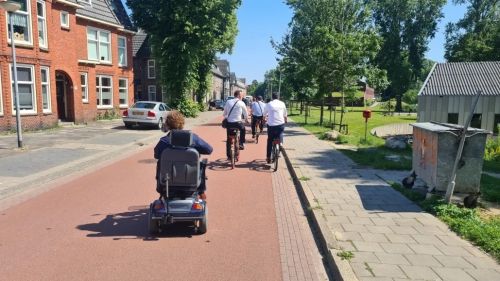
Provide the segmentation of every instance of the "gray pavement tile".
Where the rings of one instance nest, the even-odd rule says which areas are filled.
[[[437,267],[442,266],[437,259],[431,255],[417,254],[405,254],[406,259],[413,265],[418,266],[428,266]]]
[[[417,219],[411,218],[394,218],[393,221],[399,226],[407,226],[418,227],[423,226]]]
[[[445,254],[449,256],[459,256],[466,257],[473,256],[473,254],[469,251],[466,249],[471,247],[470,245],[464,246],[458,247],[460,246],[452,246],[440,245],[442,246],[438,246],[438,249]]]
[[[380,245],[387,253],[402,254],[413,254],[414,252],[413,250],[408,247],[409,246],[405,244],[389,243],[380,243]]]
[[[372,233],[385,234],[389,234],[394,233],[392,229],[390,227],[384,226],[373,226],[369,225],[364,227],[368,230],[368,232]]]
[[[367,232],[367,228],[365,226],[361,225],[349,224],[343,224],[345,223],[341,224],[343,229],[347,232]]]
[[[433,269],[439,276],[441,278],[445,281],[475,281],[475,279],[471,277],[471,276],[461,269],[457,268],[446,268],[442,267],[440,268],[433,268]],[[478,280],[481,281],[483,280]]]
[[[482,281],[496,281],[500,280],[500,272],[496,271],[492,269],[467,269],[466,272],[468,273],[477,280]]]
[[[438,255],[442,255],[442,252],[437,249],[434,245],[428,245],[412,244],[407,245],[416,253],[419,254]]]
[[[360,280],[358,281],[392,281],[395,280],[389,277],[362,277],[358,279]]]
[[[358,225],[373,225],[373,223],[371,219],[370,218],[366,218],[350,216],[348,217],[351,223],[351,224]]]
[[[368,263],[368,264],[372,270],[376,278],[377,277],[382,277],[401,278],[405,278],[406,276],[402,270],[396,265],[387,264],[375,263]]]
[[[410,263],[403,255],[399,254],[394,254],[378,252],[379,253],[375,253],[376,257],[381,261],[379,262],[385,264],[400,265],[410,265]]]
[[[389,239],[389,241],[393,243],[406,243],[410,244],[417,243],[410,235],[404,234],[397,234],[389,233],[384,235]]]
[[[389,242],[387,238],[384,234],[370,233],[362,233],[360,234],[363,240],[367,242]]]
[[[463,258],[473,265],[478,269],[482,269],[497,268],[498,270],[498,266],[497,264],[494,260],[489,257],[485,256],[481,257],[471,256],[469,257],[467,256]]]
[[[357,251],[357,250],[354,246],[352,242],[353,241],[338,241],[337,243],[340,247],[342,250],[347,251]]]
[[[458,246],[462,247],[469,246],[470,244],[462,239],[461,238],[450,231],[449,230],[448,234],[442,235],[435,235],[445,244],[451,246]]]
[[[413,227],[409,226],[390,226],[390,229],[392,229],[394,233],[399,234],[418,234],[417,230]]]
[[[354,251],[354,256],[350,261],[350,262],[359,263],[369,262],[380,263],[381,261],[377,258],[373,252],[364,252],[356,251],[355,253]]]
[[[374,277],[373,273],[372,275],[372,270],[368,265],[368,263],[364,263],[350,262],[351,267],[356,275],[356,276],[361,278],[364,277]]]
[[[448,256],[434,256],[444,267],[451,268],[461,268],[465,269],[468,268],[472,268],[473,270],[474,266],[471,263],[467,262],[464,258],[455,256],[450,256],[446,255]]]
[[[438,276],[431,268],[423,266],[417,266],[401,265],[400,267],[409,278],[409,279],[413,280],[417,279],[430,280],[435,280],[439,278]]]
[[[357,241],[353,241],[354,246],[355,246],[358,251],[371,252],[382,252],[383,250],[378,243],[373,242]]]
[[[353,241],[357,240],[358,241],[362,241],[363,239],[360,234],[361,233],[355,232],[335,232],[335,237],[340,241]]]
[[[394,226],[396,225],[393,219],[389,218],[386,218],[374,217],[370,219],[372,220],[372,222],[377,226]]]
[[[423,235],[425,234],[414,234],[410,236],[420,244],[429,244],[434,245],[439,247],[444,246],[446,246],[444,244],[438,237],[431,234]]]

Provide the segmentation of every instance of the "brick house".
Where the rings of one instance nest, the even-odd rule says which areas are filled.
[[[21,9],[13,14],[14,32],[14,39],[16,43],[16,52],[20,107],[23,127],[31,129],[54,126],[59,120],[80,123],[94,120],[107,111],[118,112],[120,108],[127,108],[133,101],[132,37],[135,32],[131,22],[120,0],[14,0],[21,4]],[[15,128],[15,111],[11,88],[11,66],[12,60],[9,34],[7,30],[8,24],[0,25],[0,130]],[[7,13],[3,11],[0,15],[0,21],[8,22]]]
[[[133,47],[132,45],[133,53],[134,75],[134,87],[135,91],[134,95],[136,100],[161,101],[167,101],[165,94],[164,96],[165,89],[161,84],[159,73],[158,64],[153,56],[149,36],[144,31],[140,30],[133,36]]]

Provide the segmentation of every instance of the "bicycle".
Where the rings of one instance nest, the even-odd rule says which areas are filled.
[[[273,164],[274,162],[274,171],[277,171],[278,167],[278,162],[279,156],[281,149],[281,142],[280,137],[278,137],[273,139],[272,143],[271,160]]]
[[[227,141],[228,142],[230,143],[230,147],[229,156],[231,162],[231,166],[233,170],[235,167],[235,163],[238,162],[239,154],[239,129],[230,129]]]
[[[256,131],[255,137],[255,141],[257,145],[258,143],[260,132],[261,134],[263,130],[262,129],[261,125],[263,121],[262,119],[258,119],[256,122],[255,127],[255,133]]]

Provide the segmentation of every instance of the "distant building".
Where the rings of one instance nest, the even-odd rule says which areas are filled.
[[[133,38],[133,50],[134,72],[134,81],[135,91],[134,95],[136,100],[149,101],[161,101],[168,102],[168,96],[165,89],[161,84],[158,62],[154,57],[152,53],[152,48],[150,42],[150,37],[144,31],[140,30]]]
[[[432,69],[418,95],[418,122],[428,122],[432,121],[458,124],[463,125],[470,113],[470,108],[478,90],[482,91],[482,95],[480,98],[471,122],[471,127],[486,129],[498,133],[498,126],[500,122],[500,61],[493,62],[472,62],[438,63]]]

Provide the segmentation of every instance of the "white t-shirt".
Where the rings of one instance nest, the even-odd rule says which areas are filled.
[[[252,113],[253,116],[257,116],[258,117],[263,116],[263,112],[266,105],[266,104],[261,101],[255,101],[257,102],[253,102],[251,107]]]
[[[281,101],[277,99],[276,99],[266,104],[264,111],[264,116],[268,115],[267,124],[270,126],[276,126],[281,125],[285,123],[285,117],[287,117],[287,110],[285,104]]]
[[[225,105],[223,113],[224,118],[227,118],[227,121],[231,123],[240,122],[242,121],[242,114],[246,120],[248,115],[246,105],[240,100],[236,98],[230,100],[229,100],[228,100]],[[231,110],[231,112],[230,116],[228,116],[230,112]],[[233,107],[234,104],[234,108]]]

